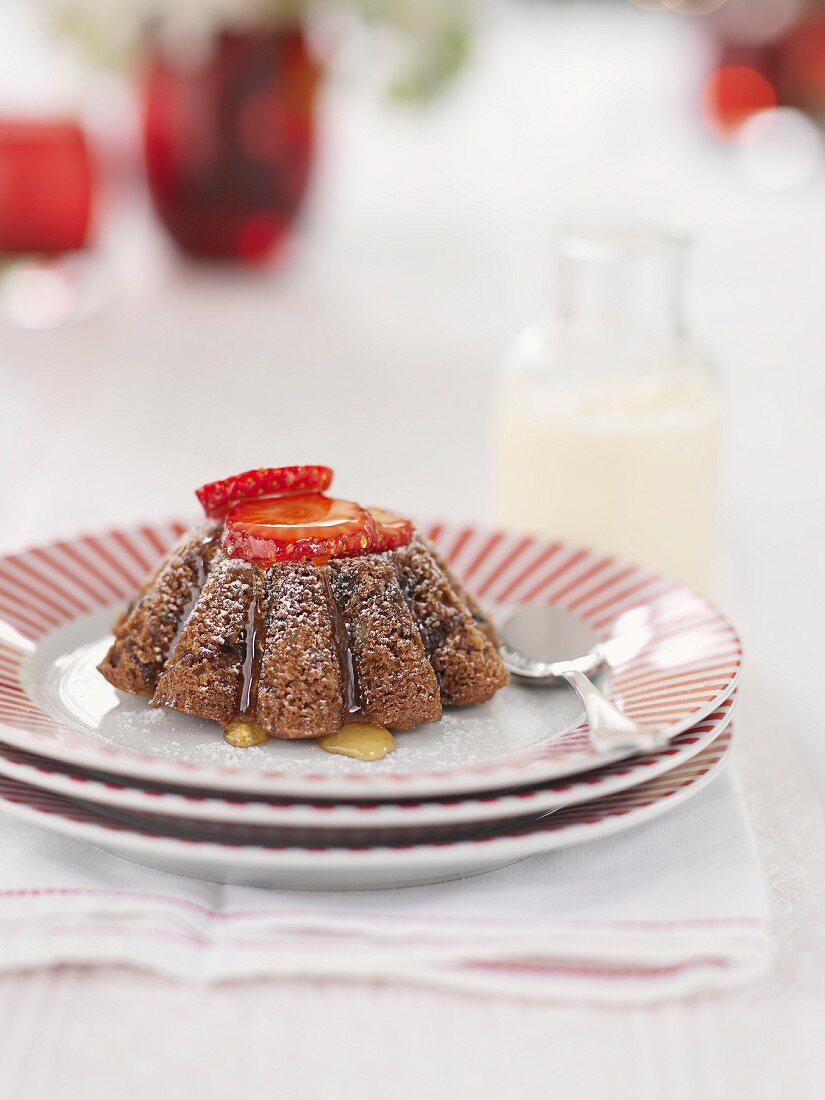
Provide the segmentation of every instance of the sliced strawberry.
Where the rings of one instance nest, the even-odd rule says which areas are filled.
[[[322,493],[331,485],[333,469],[323,466],[294,466],[278,468],[257,468],[222,480],[207,484],[196,490],[196,494],[207,515],[211,517],[222,517],[235,504],[243,500],[297,493]]]
[[[369,512],[356,503],[328,498],[320,493],[305,493],[264,499],[243,501],[235,505],[226,517],[222,542],[224,549],[232,556],[263,564],[287,561],[354,556],[376,550],[377,532],[375,521]]]
[[[376,523],[377,533],[377,542],[376,549],[381,551],[394,549],[410,542],[415,532],[411,520],[396,513],[384,509],[372,508],[368,509]]]

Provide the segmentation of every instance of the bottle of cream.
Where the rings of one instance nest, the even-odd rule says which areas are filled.
[[[591,545],[652,567],[707,592],[712,586],[716,492],[721,403],[718,385],[709,366],[686,337],[681,314],[687,239],[656,227],[630,226],[568,226],[556,239],[557,306],[555,312],[521,334],[506,354],[497,391],[494,442],[494,507],[496,521],[505,527]]]

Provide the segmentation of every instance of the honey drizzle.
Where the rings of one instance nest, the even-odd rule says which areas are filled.
[[[318,739],[318,746],[327,752],[367,762],[381,759],[395,750],[395,741],[391,732],[384,727],[369,723],[352,723],[344,725],[338,732]]]
[[[328,604],[331,614],[334,641],[341,672],[342,690],[345,721],[361,714],[360,700],[350,641],[349,627],[333,594],[328,567],[324,566],[324,575]]]
[[[247,625],[245,631],[245,654],[242,670],[242,685],[239,702],[238,714],[240,718],[253,718],[256,710],[258,677],[262,655],[265,630],[265,617],[261,609],[265,574],[261,576],[256,569],[252,578],[252,594],[247,614]]]
[[[345,646],[344,657],[345,661],[344,696],[345,712],[349,715],[361,715],[360,699],[350,643],[349,629],[345,625]]]
[[[207,554],[212,538],[201,543],[196,555],[196,577],[190,584],[190,594],[178,620],[175,631],[164,658],[164,664],[173,657],[177,645],[199,598],[205,584],[208,573],[207,566]]]
[[[430,636],[414,605],[410,588],[410,582],[403,577],[399,564],[397,556],[394,551],[388,555],[397,581],[414,626],[421,641],[426,656],[430,663],[435,675],[439,693],[443,697],[443,676],[437,664],[432,662],[432,658],[435,648],[432,644]]]
[[[241,718],[236,718],[231,721],[224,731],[224,740],[234,748],[247,748],[262,744],[267,740],[267,733],[252,722],[248,722]]]

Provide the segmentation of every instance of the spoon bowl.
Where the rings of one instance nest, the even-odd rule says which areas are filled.
[[[617,748],[652,751],[666,745],[669,739],[662,733],[642,727],[618,709],[589,679],[605,661],[598,637],[590,626],[573,612],[553,605],[535,605],[515,611],[499,627],[501,642],[500,650],[503,662],[514,677],[535,683],[551,684],[561,681],[568,683],[578,694],[584,708],[592,744],[598,751],[611,752]]]
[[[604,662],[598,638],[592,628],[580,617],[560,607],[535,605],[514,612],[500,628],[502,655],[512,674],[526,679],[552,681],[563,678],[562,665],[573,667],[587,675],[595,673]]]

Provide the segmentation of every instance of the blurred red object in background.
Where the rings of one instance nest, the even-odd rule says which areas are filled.
[[[703,113],[706,123],[720,137],[730,137],[746,119],[757,112],[775,107],[787,107],[799,109],[816,118],[825,118],[825,9],[821,3],[795,3],[788,6],[788,19],[762,35],[748,17],[750,0],[730,0],[709,23],[715,39],[716,67],[703,86]]]
[[[825,11],[812,11],[793,26],[777,43],[777,84],[780,98],[789,105],[798,107],[812,114],[825,115]]]
[[[256,264],[270,258],[284,242],[301,205],[309,179],[315,132],[314,117],[319,71],[301,30],[225,31],[215,38],[210,56],[199,64],[158,53],[148,73],[144,139],[149,184],[156,212],[175,241],[185,252],[203,259],[234,259]]]
[[[88,240],[92,209],[93,173],[88,145],[81,127],[70,121],[32,119],[0,119],[0,254],[38,253],[51,255],[83,248]]]
[[[722,137],[734,133],[745,119],[758,111],[769,109],[777,105],[777,97],[773,86],[769,80],[752,66],[743,64],[721,66],[712,73],[705,82],[702,100],[703,114],[709,127]]]

